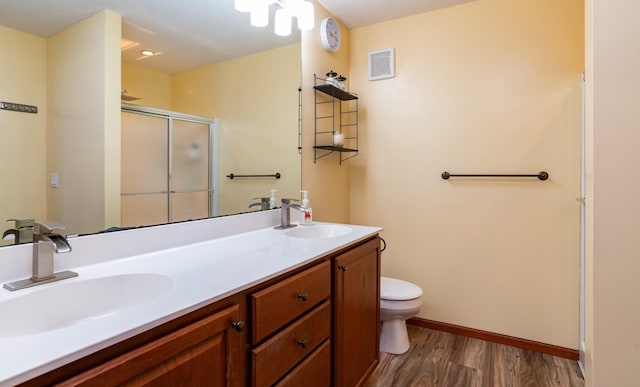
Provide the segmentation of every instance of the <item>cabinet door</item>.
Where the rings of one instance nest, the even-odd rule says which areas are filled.
[[[347,387],[363,385],[374,370],[379,360],[380,300],[380,278],[379,274],[380,240],[376,238],[336,257],[333,264],[335,289],[334,296],[335,319],[334,324],[334,352],[335,386]]]
[[[234,327],[239,317],[239,307],[234,305],[152,342],[87,371],[60,384],[64,386],[87,385],[158,386],[236,386],[240,384],[238,370],[241,359],[241,336]]]

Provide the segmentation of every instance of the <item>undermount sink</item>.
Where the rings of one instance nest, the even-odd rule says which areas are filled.
[[[336,237],[346,235],[352,231],[351,227],[339,225],[334,225],[315,224],[307,226],[300,226],[286,232],[286,235],[298,238],[321,239]]]
[[[149,273],[135,273],[109,276],[63,283],[57,283],[19,297],[0,302],[0,308],[3,316],[0,320],[0,337],[8,337],[35,334],[66,327],[85,320],[97,318],[116,313],[151,300],[167,292],[173,285],[173,280],[165,275]]]

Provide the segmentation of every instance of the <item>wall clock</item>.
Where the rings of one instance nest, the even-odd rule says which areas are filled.
[[[341,42],[340,30],[338,24],[334,18],[330,17],[322,19],[320,29],[321,41],[324,48],[328,51],[332,52],[336,52],[339,50]]]

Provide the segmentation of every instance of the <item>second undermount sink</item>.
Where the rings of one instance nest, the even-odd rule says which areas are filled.
[[[314,224],[307,226],[300,226],[286,232],[286,235],[297,238],[320,239],[336,237],[346,235],[352,231],[351,227],[341,225],[325,224]]]
[[[109,276],[43,286],[43,288],[21,296],[0,302],[0,308],[3,317],[0,321],[0,337],[8,337],[35,334],[66,327],[88,319],[92,319],[114,314],[149,301],[167,292],[173,285],[173,280],[165,275],[149,273],[135,273]]]

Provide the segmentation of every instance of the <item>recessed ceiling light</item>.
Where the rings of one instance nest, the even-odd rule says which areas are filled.
[[[151,56],[155,55],[154,51],[148,50],[140,50],[141,54],[147,56]]]

